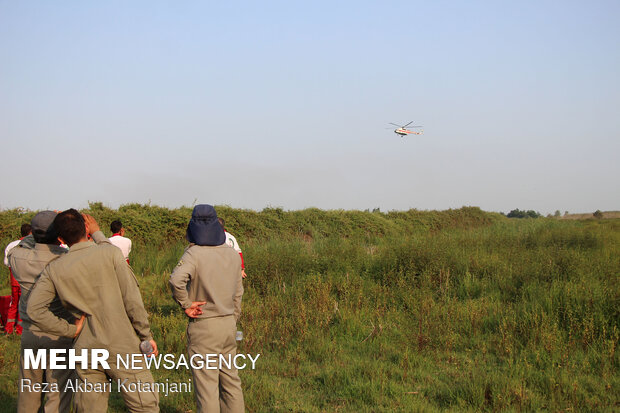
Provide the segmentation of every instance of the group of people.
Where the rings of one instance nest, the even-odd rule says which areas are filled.
[[[126,383],[153,383],[153,377],[148,369],[117,365],[116,356],[139,353],[145,341],[155,357],[159,350],[153,338],[137,280],[129,264],[131,241],[125,237],[121,222],[115,220],[111,226],[113,237],[106,238],[95,219],[74,209],[62,212],[42,211],[33,217],[30,227],[22,226],[22,238],[6,250],[6,260],[12,277],[21,291],[17,313],[21,316],[21,349],[19,379],[34,383],[54,383],[62,391],[46,393],[18,388],[18,413],[35,412],[44,407],[45,412],[69,412],[72,405],[77,412],[107,412],[109,392],[68,392],[64,384],[77,376],[81,382],[106,384],[111,380],[122,380]],[[195,354],[236,355],[236,324],[240,316],[243,291],[242,280],[245,276],[242,254],[234,237],[227,233],[212,206],[204,204],[194,208],[186,233],[189,244],[169,280],[173,298],[188,316],[187,349],[190,357]],[[239,412],[245,410],[240,381],[236,367],[215,369],[192,369],[198,412],[215,411]],[[24,349],[74,349],[78,354],[81,350],[104,349],[109,353],[108,366],[76,365],[76,370],[25,367]],[[129,412],[159,412],[159,394],[155,391],[125,391],[118,386]],[[13,323],[14,332],[19,322],[16,316]]]
[[[21,242],[26,237],[32,234],[32,226],[27,223],[23,223],[20,228],[21,237],[18,239],[9,243],[4,250],[4,265],[9,268],[9,273],[11,293],[7,298],[7,302],[6,317],[0,318],[0,326],[6,334],[14,334],[21,335],[23,330],[18,308],[21,295],[21,288],[19,283],[13,275],[8,259],[9,252]],[[119,248],[129,264],[129,254],[131,250],[132,243],[130,239],[125,237],[125,230],[120,220],[115,220],[109,225],[113,235],[109,238],[109,242]],[[61,247],[68,250],[67,244],[60,244]]]

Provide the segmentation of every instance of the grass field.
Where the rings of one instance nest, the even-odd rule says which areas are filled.
[[[243,247],[248,274],[239,328],[245,332],[239,352],[261,354],[255,370],[241,371],[247,412],[294,411],[618,411],[620,405],[619,355],[616,350],[620,336],[620,220],[509,219],[472,208],[438,212],[409,211],[384,213],[308,210],[287,212],[276,208],[257,212],[218,207],[218,212],[227,219],[228,227]],[[166,280],[184,249],[183,234],[191,210],[129,205],[115,211],[93,203],[89,211],[104,224],[120,216],[136,244],[131,257],[160,352],[184,353],[186,319],[171,298]],[[0,337],[0,411],[15,412],[19,338]],[[15,210],[0,212],[0,237],[4,246],[33,213]],[[187,412],[195,408],[191,393],[160,398],[163,412]],[[153,370],[156,380],[183,381],[190,377],[186,371]],[[112,395],[111,412],[125,411],[118,395]],[[8,293],[8,272],[3,268],[0,274],[3,295]]]
[[[577,213],[575,214],[566,214],[558,218],[561,219],[566,219],[579,220],[592,219],[597,218],[591,213]],[[620,218],[620,211],[601,211],[601,219],[616,219]]]

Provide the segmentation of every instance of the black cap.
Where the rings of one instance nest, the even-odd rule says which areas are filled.
[[[32,234],[36,243],[51,243],[55,242],[57,238],[57,234],[53,226],[53,222],[57,215],[57,212],[46,210],[38,213],[34,216],[31,223],[32,227]]]

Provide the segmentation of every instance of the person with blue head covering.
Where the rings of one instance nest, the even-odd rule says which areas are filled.
[[[187,238],[190,243],[202,246],[218,246],[223,244],[226,240],[225,233],[218,220],[217,214],[213,206],[206,204],[202,204],[194,207],[190,221],[187,228]]]
[[[188,318],[187,336],[188,342],[187,347],[190,358],[195,354],[221,354],[227,359],[236,355],[236,326],[241,310],[241,301],[243,293],[241,260],[237,252],[225,243],[226,238],[214,207],[205,203],[194,207],[187,229],[186,237],[190,243],[171,275],[169,283],[175,300],[183,309]],[[244,400],[239,375],[234,365],[229,368],[224,364],[215,369],[192,369],[198,413],[211,411],[244,412]]]

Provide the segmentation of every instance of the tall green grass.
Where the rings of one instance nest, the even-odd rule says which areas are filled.
[[[618,221],[509,220],[474,209],[434,212],[374,213],[312,210],[289,212],[273,209],[257,212],[219,208],[242,246],[249,276],[244,282],[243,314],[239,326],[245,337],[238,351],[261,354],[256,370],[241,371],[247,411],[616,411],[620,406],[619,356],[616,350],[620,336],[619,314],[620,228]],[[147,218],[153,207],[145,207],[143,221],[157,233],[135,232],[136,244],[132,259],[160,352],[184,353],[186,319],[171,298],[166,282],[186,244],[181,240],[190,209],[174,210],[163,218]],[[19,346],[15,336],[0,339],[0,396],[5,400],[0,410],[14,412],[17,378],[16,363]],[[194,407],[192,394],[161,397],[162,412],[184,412]],[[185,371],[154,370],[156,379],[186,380],[190,375]],[[101,213],[101,221],[116,216],[117,211],[98,211],[91,206],[91,212]],[[123,411],[120,399],[114,394],[110,411]],[[175,228],[167,240],[157,225]]]

